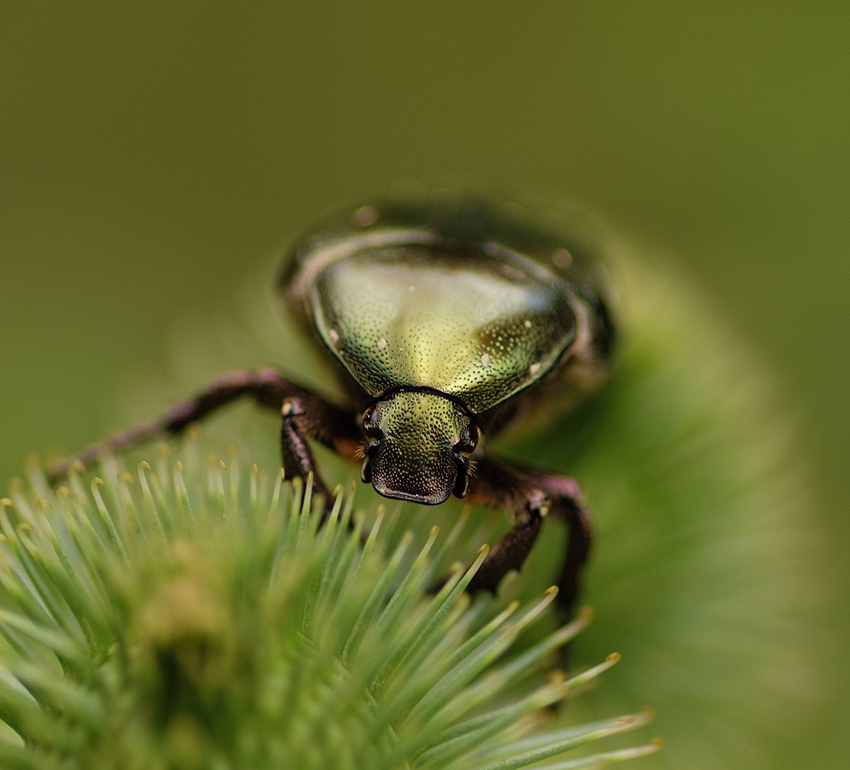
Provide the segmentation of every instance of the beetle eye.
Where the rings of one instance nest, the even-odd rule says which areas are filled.
[[[464,429],[460,436],[459,440],[454,446],[455,453],[464,456],[469,456],[475,449],[477,445],[479,437],[479,432],[477,428],[473,423],[469,423]]]
[[[374,420],[375,414],[373,408],[369,408],[364,414],[363,423],[363,429],[366,436],[369,441],[367,449],[371,447],[376,442],[381,440],[384,436],[383,431]]]

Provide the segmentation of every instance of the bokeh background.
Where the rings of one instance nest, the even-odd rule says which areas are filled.
[[[226,317],[244,283],[296,235],[327,212],[410,179],[458,179],[481,186],[576,198],[601,212],[642,249],[659,253],[687,272],[774,375],[800,428],[800,452],[810,463],[820,519],[837,545],[850,547],[848,410],[850,263],[850,5],[718,1],[708,4],[592,2],[500,3],[436,1],[425,4],[163,3],[3,3],[0,14],[0,480],[21,472],[26,451],[78,447],[112,428],[133,385],[163,368],[175,325],[188,316]],[[847,700],[805,736],[776,748],[775,767],[841,767],[850,753]],[[836,556],[834,628],[848,638],[849,569]],[[832,662],[842,689],[850,689],[850,662],[846,654]]]

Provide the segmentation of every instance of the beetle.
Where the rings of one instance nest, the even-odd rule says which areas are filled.
[[[591,522],[581,491],[574,479],[541,469],[507,462],[484,451],[484,443],[511,428],[527,428],[536,412],[573,406],[605,379],[610,365],[613,331],[598,260],[577,229],[564,232],[536,224],[522,207],[472,195],[435,193],[362,205],[305,235],[286,256],[276,289],[283,305],[313,338],[318,349],[333,362],[349,401],[334,404],[271,368],[225,374],[154,422],[112,436],[51,468],[53,479],[65,474],[74,460],[85,464],[159,434],[174,435],[228,403],[245,396],[280,413],[280,443],[285,477],[311,479],[314,493],[323,497],[327,512],[333,499],[315,464],[309,441],[316,441],[361,464],[361,478],[381,496],[435,506],[453,496],[509,512],[514,525],[489,552],[469,589],[494,591],[504,574],[522,566],[550,513],[567,524],[568,539],[559,581],[559,603],[567,610],[574,602],[591,543]]]

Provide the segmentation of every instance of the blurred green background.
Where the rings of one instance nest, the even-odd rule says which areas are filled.
[[[484,187],[579,199],[602,212],[645,250],[663,252],[688,273],[773,371],[799,424],[801,449],[811,462],[822,517],[837,545],[850,542],[848,448],[848,286],[850,282],[850,5],[719,1],[707,5],[648,2],[449,3],[442,0],[425,4],[163,3],[3,3],[0,13],[0,480],[20,472],[26,451],[78,447],[112,428],[133,382],[163,368],[175,323],[205,311],[218,320],[235,308],[234,293],[293,237],[331,210],[384,191],[403,179],[458,179]],[[780,752],[788,766],[842,767],[850,749],[845,713],[836,708],[833,720]],[[847,637],[848,570],[835,564],[843,601],[835,607],[835,625]],[[850,690],[850,662],[835,660],[835,675]]]

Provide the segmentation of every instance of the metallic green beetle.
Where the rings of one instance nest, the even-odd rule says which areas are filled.
[[[362,479],[383,496],[429,505],[440,504],[452,495],[510,511],[516,524],[492,549],[470,587],[493,590],[507,571],[522,566],[549,512],[566,521],[570,534],[559,584],[561,605],[568,607],[578,595],[580,575],[590,547],[591,529],[579,488],[571,478],[501,461],[484,452],[480,436],[494,437],[509,426],[522,427],[540,407],[570,407],[606,376],[613,330],[603,298],[597,261],[576,232],[559,232],[535,225],[519,207],[462,195],[434,195],[412,199],[386,201],[360,207],[304,237],[286,258],[278,287],[284,304],[335,364],[350,401],[335,405],[271,369],[233,373],[219,378],[193,398],[175,406],[162,419],[112,437],[83,451],[76,459],[86,462],[159,433],[175,433],[238,397],[248,395],[262,405],[280,411],[283,466],[287,477],[312,478],[314,490],[330,505],[331,497],[315,465],[308,440],[320,441],[347,458],[362,460]],[[66,473],[70,460],[54,468],[54,475]]]

